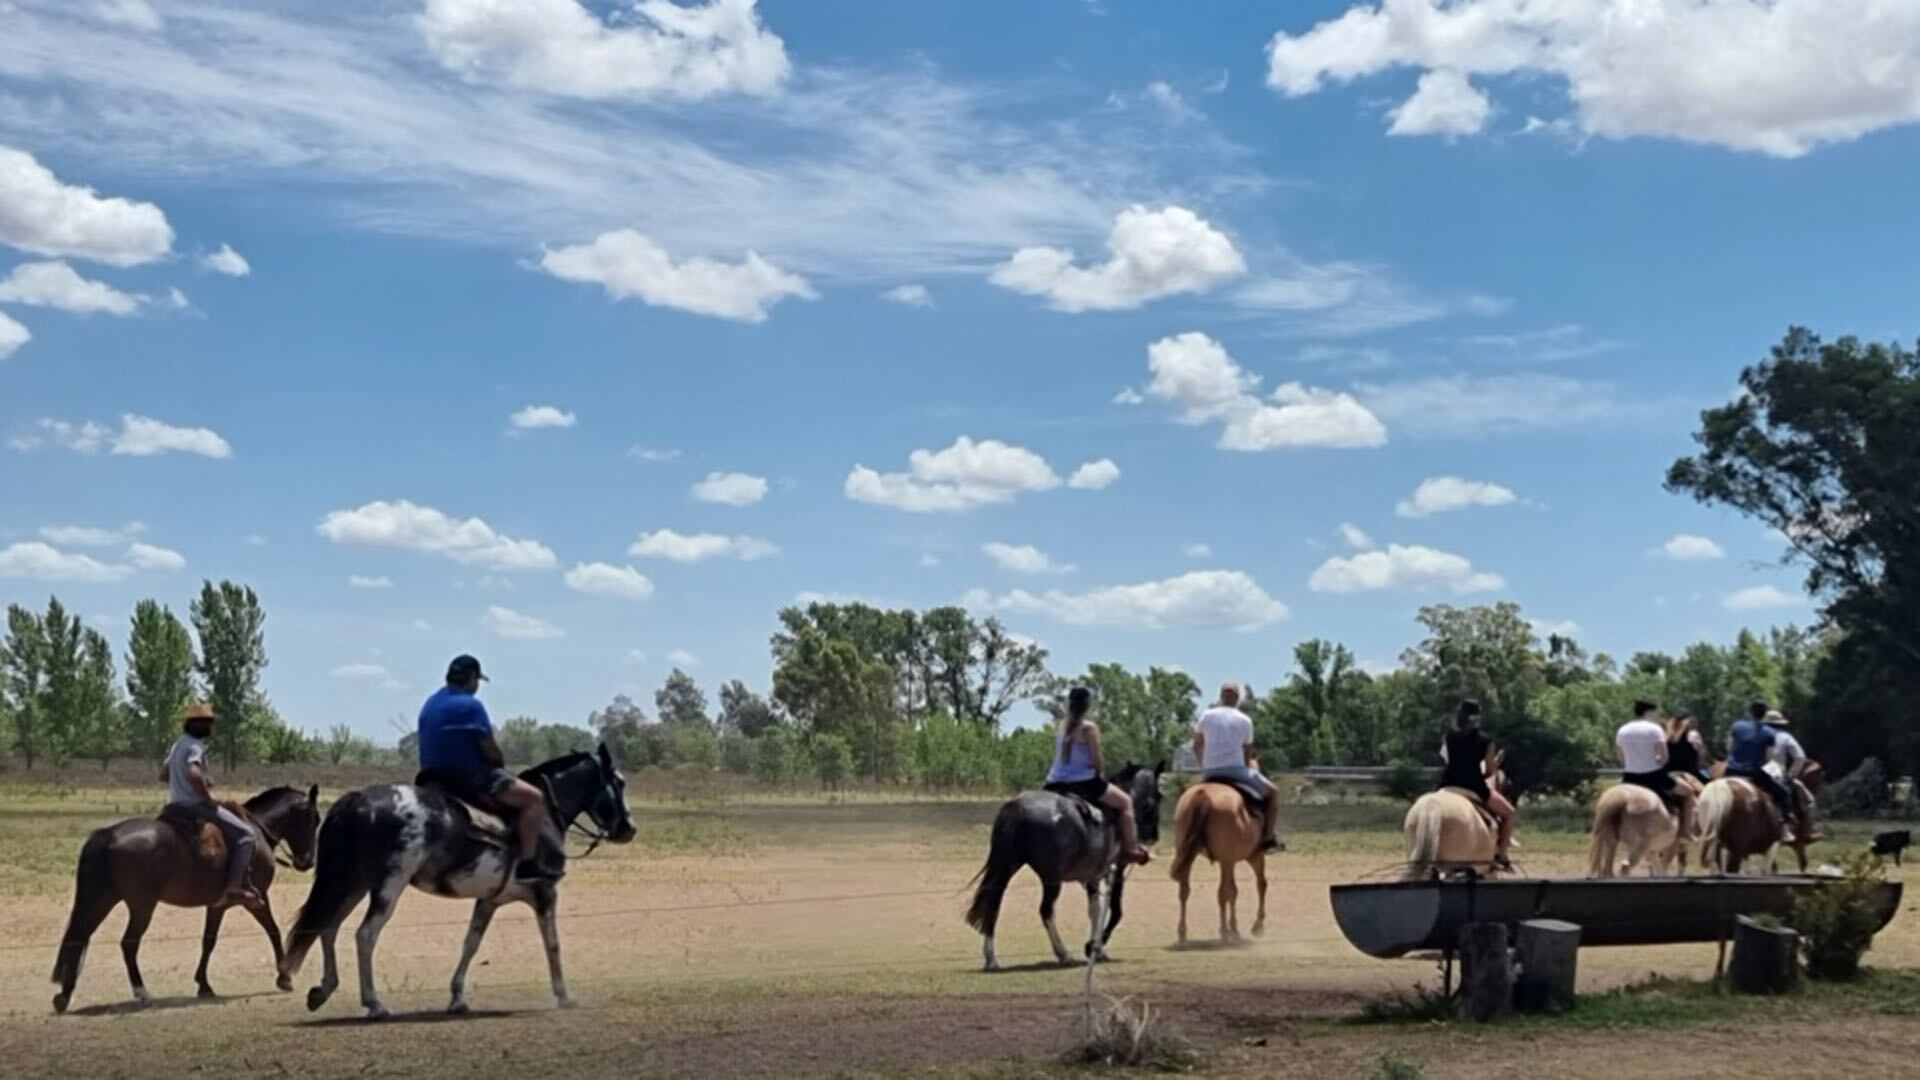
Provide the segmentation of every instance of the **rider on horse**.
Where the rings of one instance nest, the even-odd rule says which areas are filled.
[[[1795,833],[1809,843],[1819,840],[1821,836],[1814,827],[1813,808],[1798,789],[1799,785],[1812,763],[1799,742],[1788,729],[1792,721],[1778,710],[1769,710],[1764,717],[1766,725],[1773,730],[1775,738],[1770,755],[1771,761],[1780,769],[1781,775],[1795,799],[1797,811]]]
[[[215,906],[241,905],[252,910],[260,904],[260,897],[246,879],[252,863],[255,841],[254,829],[235,812],[214,799],[212,781],[206,765],[205,740],[210,737],[216,717],[211,707],[203,703],[190,704],[183,723],[183,733],[170,748],[159,778],[169,786],[169,800],[164,815],[217,826],[225,839],[227,853],[225,890]]]
[[[487,679],[477,658],[463,654],[450,661],[445,685],[426,700],[418,719],[419,784],[437,786],[458,798],[487,810],[510,810],[518,837],[520,858],[515,876],[521,880],[554,880],[563,873],[541,857],[542,818],[545,811],[545,794],[507,770],[486,710],[476,695],[481,682]]]
[[[1771,710],[1765,701],[1755,701],[1749,707],[1747,717],[1734,721],[1729,732],[1729,754],[1723,771],[1727,777],[1744,779],[1758,787],[1773,799],[1784,820],[1798,822],[1802,819],[1789,787],[1765,769],[1780,733],[1765,722]]]
[[[1681,708],[1668,720],[1666,726],[1667,748],[1667,768],[1669,772],[1689,775],[1704,785],[1711,779],[1707,764],[1707,747],[1698,730],[1694,714],[1691,709]]]
[[[1488,779],[1499,771],[1501,756],[1491,737],[1480,729],[1482,710],[1478,701],[1468,699],[1461,701],[1452,725],[1443,737],[1442,754],[1444,765],[1440,786],[1460,789],[1472,794],[1497,820],[1496,849],[1493,862],[1499,869],[1511,869],[1509,854],[1517,811],[1504,794],[1489,786]]]
[[[1130,795],[1104,779],[1104,760],[1098,724],[1086,718],[1092,702],[1091,689],[1081,686],[1070,688],[1067,701],[1067,714],[1061,722],[1056,738],[1056,752],[1044,786],[1047,791],[1076,797],[1112,810],[1118,818],[1121,835],[1119,858],[1143,865],[1151,860],[1150,852],[1140,843]]]
[[[1229,682],[1221,686],[1219,704],[1203,713],[1194,726],[1193,750],[1201,765],[1203,782],[1219,782],[1263,793],[1263,840],[1260,851],[1275,851],[1280,847],[1276,834],[1278,813],[1278,789],[1256,766],[1253,723],[1238,707],[1241,696],[1239,685]]]
[[[1676,784],[1673,775],[1675,767],[1671,759],[1667,731],[1654,719],[1659,707],[1647,698],[1635,701],[1634,717],[1619,729],[1616,736],[1616,748],[1622,768],[1621,782],[1646,788],[1656,793],[1667,807],[1678,815],[1678,837],[1691,837],[1696,793],[1691,785]]]

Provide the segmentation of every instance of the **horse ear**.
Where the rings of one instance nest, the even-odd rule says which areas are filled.
[[[309,804],[317,807],[318,799],[318,786],[317,784],[311,785],[307,796]]]
[[[597,752],[600,759],[603,764],[611,767],[613,763],[609,747],[604,740],[599,744]]]

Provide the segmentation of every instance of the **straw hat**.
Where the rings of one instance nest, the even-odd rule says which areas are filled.
[[[183,719],[188,720],[202,719],[207,720],[215,720],[215,714],[211,705],[204,702],[194,702],[189,704],[184,715]]]
[[[1768,725],[1778,727],[1783,727],[1790,726],[1791,722],[1784,714],[1777,710],[1769,710],[1764,717],[1764,722]]]

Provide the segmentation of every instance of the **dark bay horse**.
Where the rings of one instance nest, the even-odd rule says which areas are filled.
[[[216,826],[203,825],[192,843],[171,823],[155,818],[133,818],[93,832],[84,844],[77,866],[75,899],[51,978],[60,988],[52,1002],[56,1013],[65,1012],[81,969],[89,938],[115,906],[126,902],[130,914],[120,947],[136,1001],[151,1002],[136,961],[140,944],[157,904],[208,908],[196,981],[201,997],[214,997],[206,971],[227,908],[211,906],[225,893],[226,845]],[[267,897],[275,873],[274,846],[286,842],[294,868],[303,871],[313,866],[318,819],[317,786],[304,793],[283,786],[260,793],[243,805],[257,836],[250,879],[262,902],[252,913],[267,934],[278,966],[283,954],[282,940]],[[278,988],[291,990],[291,983],[282,976]]]
[[[1116,826],[1102,810],[1077,798],[1045,791],[1031,791],[1020,794],[1000,807],[992,829],[990,855],[976,879],[978,885],[965,922],[983,935],[984,970],[998,970],[994,934],[1006,887],[1022,867],[1031,867],[1042,882],[1040,914],[1057,960],[1064,965],[1074,962],[1055,926],[1054,908],[1064,882],[1078,882],[1087,890],[1090,920],[1087,955],[1100,956],[1120,920],[1127,863],[1115,860],[1120,847]],[[1141,843],[1150,845],[1158,839],[1160,806],[1159,777],[1167,766],[1164,762],[1152,769],[1130,764],[1110,780],[1131,795]],[[1101,884],[1108,885],[1107,919],[1101,928]]]
[[[520,901],[533,906],[545,948],[553,991],[561,1008],[573,1005],[563,977],[557,928],[557,882],[516,880],[517,846],[511,831],[436,788],[403,784],[374,787],[346,794],[331,807],[321,831],[315,883],[297,918],[280,971],[284,981],[296,974],[315,939],[321,943],[324,967],[321,983],[308,993],[308,1009],[318,1010],[339,985],[334,942],[340,925],[363,898],[372,897],[356,937],[361,1003],[372,1020],[389,1015],[375,989],[373,958],[379,937],[401,894],[410,886],[438,896],[475,900],[463,950],[452,980],[451,1013],[467,1012],[466,973],[497,908]],[[636,833],[625,801],[625,781],[604,743],[596,754],[576,753],[541,764],[519,775],[548,794],[549,832],[572,830],[583,813],[592,820],[599,838],[626,844]]]

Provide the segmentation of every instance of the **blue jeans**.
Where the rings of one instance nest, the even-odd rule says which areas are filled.
[[[1270,789],[1272,785],[1259,770],[1247,765],[1221,767],[1203,771],[1202,776],[1203,781],[1220,781],[1243,784],[1259,789]]]
[[[187,809],[196,818],[215,824],[223,835],[228,849],[227,876],[227,889],[230,891],[244,884],[251,865],[256,842],[253,828],[227,807],[212,803],[201,802],[175,804]]]

